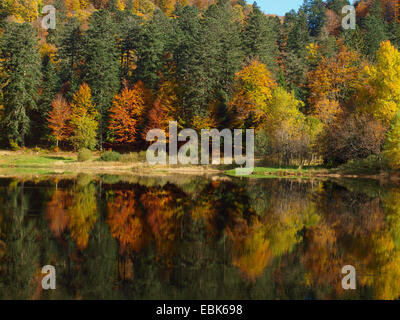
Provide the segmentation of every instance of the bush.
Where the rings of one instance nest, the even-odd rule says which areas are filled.
[[[132,152],[128,154],[125,154],[121,155],[120,161],[125,162],[145,162],[147,161],[146,156],[146,151],[141,151],[139,152]]]
[[[10,147],[13,151],[21,150],[20,149],[20,148],[18,144],[15,140],[10,139],[9,141]]]
[[[257,132],[256,131],[255,140],[255,155],[260,157],[263,159],[267,158],[270,155],[271,151],[271,142],[269,137],[266,131],[262,129]]]
[[[385,138],[386,128],[378,121],[368,115],[351,115],[351,116],[332,124],[327,130],[320,143],[322,155],[326,163],[335,166],[347,163],[350,159],[364,159],[371,155],[380,155],[382,146]]]
[[[117,152],[113,151],[110,151],[103,153],[101,157],[100,158],[101,161],[111,162],[116,161],[120,161],[121,157],[121,154]]]
[[[351,160],[344,164],[339,167],[339,171],[348,174],[378,174],[382,170],[387,169],[387,164],[383,161],[376,155],[372,155],[364,159]]]
[[[83,162],[88,161],[92,158],[92,152],[88,149],[84,148],[79,150],[77,159],[79,162]]]

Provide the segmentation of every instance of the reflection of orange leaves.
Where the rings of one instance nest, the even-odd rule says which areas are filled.
[[[174,251],[175,242],[178,237],[180,225],[178,219],[181,208],[177,206],[170,192],[163,190],[154,190],[142,195],[141,200],[147,212],[147,221],[150,226],[156,241],[159,257],[167,257],[167,264],[171,264]]]
[[[144,245],[145,241],[145,236],[143,223],[141,218],[138,213],[138,209],[136,205],[135,196],[133,191],[118,191],[115,198],[110,202],[108,204],[109,215],[107,221],[110,226],[112,236],[119,241],[121,252],[130,249],[136,252],[140,252]]]
[[[337,289],[339,289],[340,279],[340,270],[345,265],[341,260],[337,252],[336,235],[335,231],[326,225],[322,224],[307,231],[305,236],[307,243],[307,250],[302,258],[304,264],[307,270],[312,274],[308,280],[312,279],[312,282],[320,285],[327,284],[331,285],[335,284]]]
[[[257,220],[250,228],[244,220],[242,220],[234,227],[236,228],[232,232],[228,230],[228,234],[231,238],[233,242],[233,251],[232,264],[238,268],[248,279],[253,280],[262,275],[263,272],[271,258],[271,253],[269,249],[269,241],[266,239],[265,230]]]
[[[51,200],[48,203],[46,209],[46,216],[49,222],[49,227],[53,234],[57,237],[61,236],[63,232],[68,225],[69,221],[68,207],[70,206],[72,199],[70,195],[66,192],[62,190],[58,190],[54,192]]]

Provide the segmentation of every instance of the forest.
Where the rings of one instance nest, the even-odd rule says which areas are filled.
[[[0,147],[14,150],[37,147],[58,150],[114,150],[120,152],[145,150],[149,144],[145,139],[147,131],[158,128],[168,131],[169,121],[176,121],[179,127],[196,129],[223,128],[255,129],[257,157],[282,165],[324,164],[330,168],[350,162],[394,170],[400,169],[400,22],[398,0],[361,0],[354,3],[356,11],[356,29],[342,29],[343,7],[351,3],[346,0],[306,0],[297,12],[293,10],[281,17],[263,13],[255,2],[252,6],[243,0],[31,0],[2,0],[0,7]],[[49,3],[56,8],[56,29],[42,29],[42,8]]]

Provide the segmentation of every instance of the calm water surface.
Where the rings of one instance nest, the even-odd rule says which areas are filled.
[[[0,299],[360,299],[398,299],[400,295],[400,186],[381,185],[377,182],[357,180],[332,182],[283,180],[213,179],[194,177],[128,177],[110,176],[94,177],[83,175],[75,179],[58,178],[34,180],[0,179]],[[55,266],[57,273],[57,290],[41,290],[41,267],[49,264]],[[346,265],[353,265],[357,271],[357,290],[343,291],[341,268]]]

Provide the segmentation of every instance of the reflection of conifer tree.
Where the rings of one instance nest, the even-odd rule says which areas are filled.
[[[33,299],[40,281],[37,275],[39,267],[39,255],[36,230],[32,221],[27,221],[26,218],[29,203],[24,190],[24,182],[19,185],[17,181],[11,183],[2,196],[3,199],[6,199],[2,205],[4,209],[5,228],[2,228],[2,241],[4,241],[6,249],[5,255],[1,261],[1,277],[0,284],[1,288],[0,293],[2,299]]]

